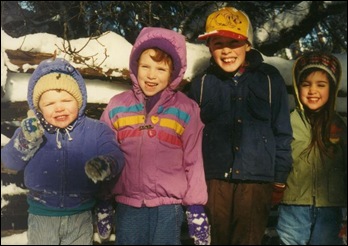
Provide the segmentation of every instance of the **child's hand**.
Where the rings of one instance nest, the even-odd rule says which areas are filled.
[[[202,205],[192,205],[187,207],[186,213],[188,224],[190,237],[194,239],[194,244],[197,245],[210,245],[210,225],[209,225],[207,216]]]
[[[96,183],[98,181],[102,181],[106,178],[110,176],[111,172],[110,167],[110,165],[107,159],[101,156],[97,157],[96,157],[88,161],[87,162],[85,166],[85,171],[88,177]]]
[[[29,143],[42,142],[42,137],[44,133],[44,129],[41,125],[39,121],[32,110],[29,110],[27,113],[27,118],[23,119],[21,123],[22,132],[24,136],[24,137]]]
[[[277,206],[282,200],[284,193],[285,188],[286,188],[285,184],[279,183],[275,183],[273,184],[272,201],[272,207],[275,206]]]
[[[339,234],[339,237],[342,238],[343,241],[346,246],[347,244],[347,224],[345,220],[342,224]]]

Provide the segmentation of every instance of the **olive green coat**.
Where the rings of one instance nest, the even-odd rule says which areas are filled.
[[[346,182],[346,152],[343,146],[344,142],[346,143],[346,128],[341,118],[337,117],[338,124],[342,130],[340,136],[341,144],[337,144],[337,151],[334,160],[324,156],[324,161],[321,161],[319,151],[311,151],[307,160],[307,154],[302,154],[302,152],[310,142],[310,126],[308,122],[304,120],[305,118],[299,110],[294,110],[291,114],[291,122],[293,129],[292,156],[293,158],[293,167],[287,180],[287,187],[284,193],[283,203],[291,205],[314,205],[318,207],[331,206],[346,206],[347,189]]]

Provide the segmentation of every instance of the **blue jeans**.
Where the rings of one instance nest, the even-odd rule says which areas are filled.
[[[28,245],[93,245],[93,226],[92,215],[91,211],[87,211],[75,215],[57,217],[59,216],[41,216],[37,215],[29,214],[28,219],[28,230],[27,234],[28,238]]]
[[[322,207],[290,205],[279,205],[279,212],[278,223],[276,229],[280,239],[285,245],[342,245],[342,241],[338,236],[340,230],[342,218],[341,208],[337,207]]]
[[[116,209],[116,240],[115,244],[118,245],[181,245],[181,228],[184,217],[183,209],[181,205],[164,205],[156,207],[145,207],[137,208],[118,203]]]

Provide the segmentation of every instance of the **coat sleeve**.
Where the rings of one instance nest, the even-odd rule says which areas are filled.
[[[205,205],[208,199],[207,188],[205,177],[203,162],[202,151],[203,123],[201,122],[199,113],[200,111],[198,105],[192,101],[193,108],[189,124],[186,126],[185,131],[182,137],[183,141],[184,159],[184,164],[186,175],[188,185],[186,194],[183,200],[183,205]]]
[[[271,78],[272,82],[272,128],[274,133],[276,144],[275,174],[275,178],[274,182],[285,183],[290,172],[292,165],[291,145],[292,139],[292,129],[290,121],[290,111],[288,99],[288,95],[285,82],[279,73],[277,73]]]
[[[110,110],[113,100],[112,98],[110,101],[103,112],[100,118],[100,121],[105,123],[110,129],[112,129],[113,132],[115,136],[115,137],[117,141],[117,132],[114,127],[112,121],[112,120],[109,114],[110,114]]]
[[[113,130],[104,122],[100,122],[100,131],[98,135],[98,141],[97,145],[98,147],[98,155],[107,157],[111,166],[110,165],[111,173],[111,178],[115,177],[120,174],[124,166],[124,162],[125,162],[123,153],[120,148],[116,140],[115,134]]]

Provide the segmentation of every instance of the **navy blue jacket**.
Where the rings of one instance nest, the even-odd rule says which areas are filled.
[[[288,96],[284,80],[276,68],[263,62],[261,54],[253,49],[247,53],[246,59],[249,64],[243,74],[238,79],[229,73],[224,72],[213,60],[204,74],[193,79],[188,95],[200,104],[201,110],[201,118],[205,126],[203,140],[203,153],[206,179],[224,179],[229,181],[274,182],[284,183],[290,171],[292,163],[291,151],[292,129],[290,124]]]

